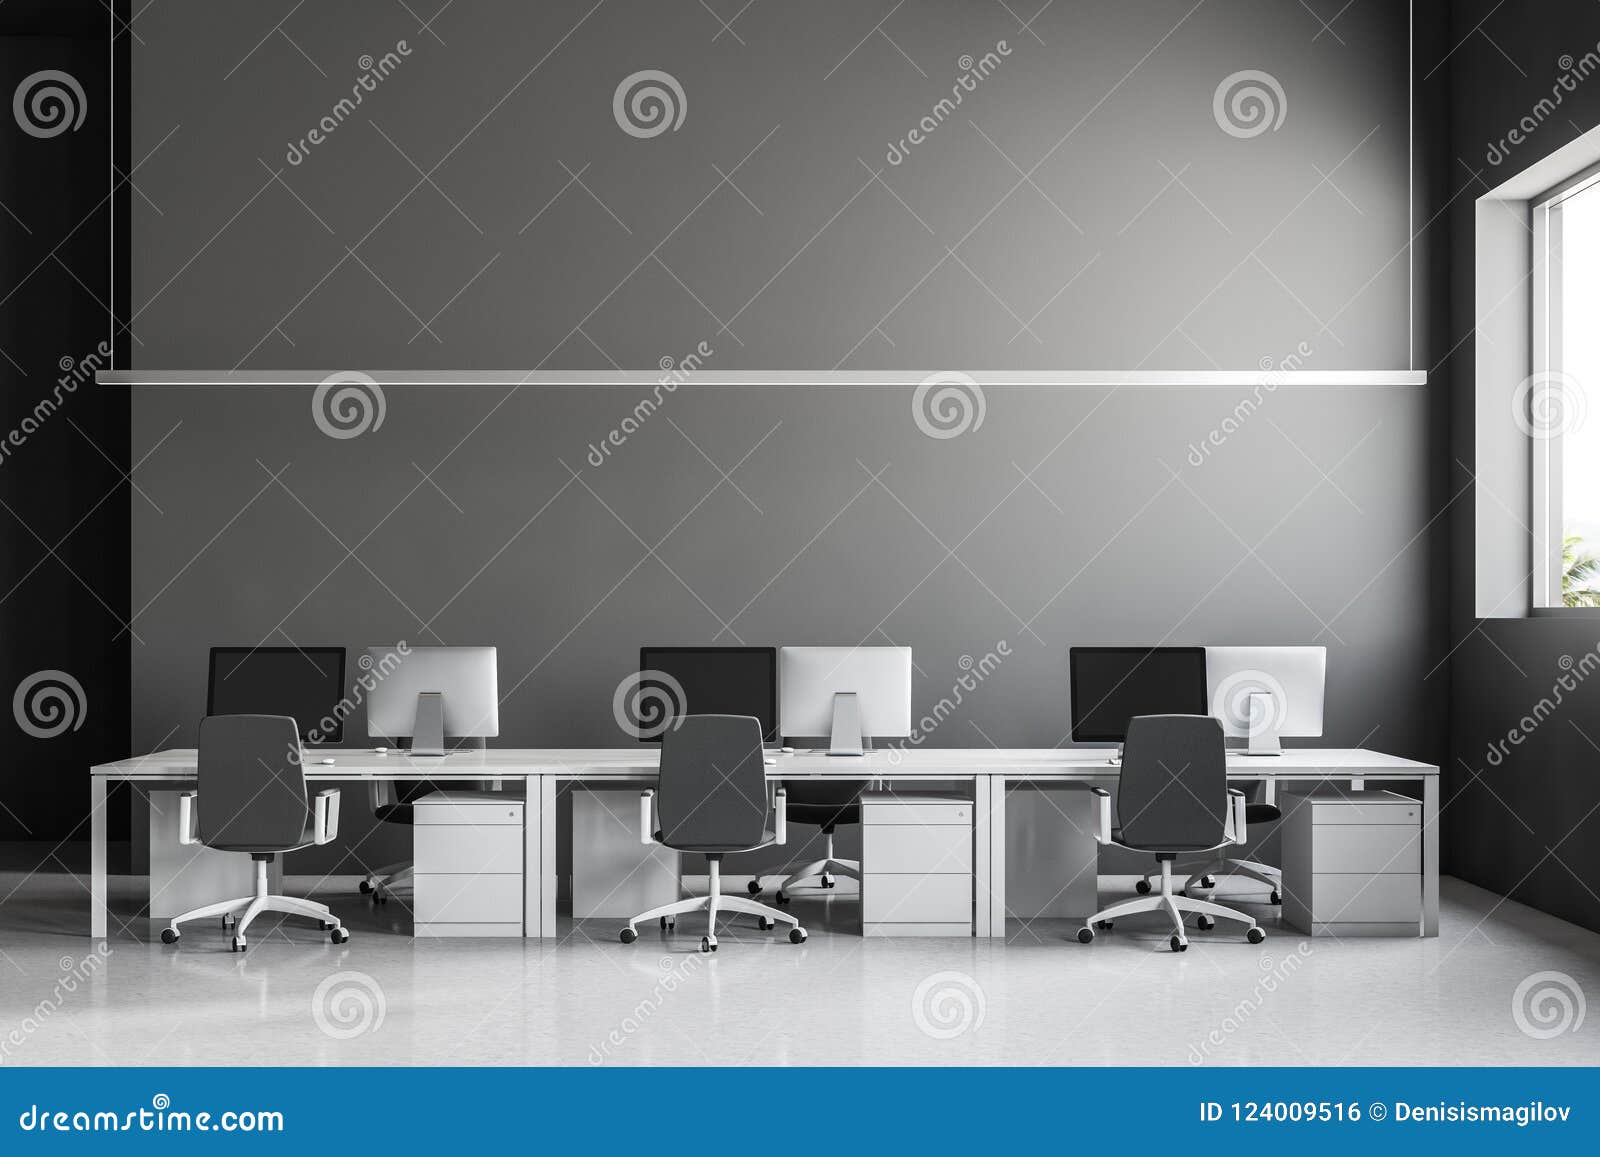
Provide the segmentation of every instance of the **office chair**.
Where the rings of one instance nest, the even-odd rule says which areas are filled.
[[[860,797],[863,784],[812,780],[784,781],[783,787],[787,793],[787,814],[790,821],[819,826],[825,841],[823,859],[802,863],[792,863],[767,874],[787,876],[773,898],[780,905],[788,905],[794,888],[804,881],[820,877],[821,888],[830,889],[836,886],[835,876],[861,881],[860,861],[839,859],[835,857],[834,832],[838,824],[859,824],[861,820]],[[754,897],[763,890],[759,874],[748,883],[747,892]]]
[[[255,863],[255,895],[202,906],[174,917],[160,935],[164,944],[174,944],[180,937],[179,925],[198,918],[221,916],[223,927],[234,926],[230,951],[245,952],[247,926],[264,910],[314,918],[336,945],[347,942],[350,935],[326,905],[305,899],[267,893],[267,866],[278,854],[331,842],[337,835],[340,797],[337,789],[326,789],[309,798],[296,720],[287,716],[251,715],[213,715],[200,721],[196,790],[179,796],[180,842],[250,855]]]
[[[1281,869],[1262,862],[1219,855],[1200,862],[1193,862],[1174,866],[1174,873],[1190,872],[1183,889],[1186,894],[1197,885],[1205,890],[1215,888],[1217,876],[1243,876],[1270,887],[1269,902],[1274,905],[1282,904]],[[1264,785],[1264,802],[1246,802],[1245,819],[1249,830],[1254,831],[1260,826],[1281,820],[1282,812],[1275,802],[1275,783],[1268,779]],[[1142,895],[1151,892],[1153,873],[1148,873],[1136,885],[1136,891]]]
[[[646,911],[630,919],[619,935],[624,945],[637,940],[637,924],[656,918],[664,931],[674,928],[678,914],[707,911],[708,929],[699,946],[702,952],[717,951],[716,925],[720,910],[755,915],[762,930],[772,929],[780,922],[790,925],[789,940],[799,945],[808,935],[795,916],[747,898],[721,895],[720,869],[723,856],[786,843],[786,791],[780,787],[769,802],[760,722],[753,716],[685,715],[664,734],[657,790],[643,792],[640,799],[641,844],[659,843],[675,850],[704,854],[709,864],[709,894],[684,899]],[[774,827],[767,828],[769,813]]]
[[[1174,953],[1187,950],[1184,915],[1197,914],[1199,929],[1209,930],[1218,918],[1244,922],[1249,943],[1261,943],[1266,935],[1253,918],[1220,904],[1173,893],[1171,868],[1180,855],[1213,852],[1246,841],[1247,824],[1243,792],[1227,787],[1224,737],[1219,721],[1207,715],[1156,715],[1132,717],[1127,728],[1115,807],[1122,825],[1113,828],[1111,793],[1101,787],[1092,789],[1098,806],[1096,841],[1101,843],[1154,854],[1160,866],[1160,893],[1119,902],[1094,914],[1076,936],[1082,944],[1093,942],[1096,927],[1110,928],[1114,919],[1145,912],[1166,911],[1175,929],[1169,943]]]

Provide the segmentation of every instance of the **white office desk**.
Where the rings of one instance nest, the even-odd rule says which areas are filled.
[[[427,758],[396,751],[381,756],[368,749],[322,751],[317,757],[334,759],[334,764],[306,763],[307,780],[320,783],[426,779],[432,781],[498,779],[526,784],[524,929],[527,936],[556,935],[556,796],[561,783],[652,782],[658,773],[659,747],[630,748],[494,749]],[[975,934],[981,937],[1005,936],[1005,803],[1007,786],[1029,782],[1113,786],[1119,773],[1105,749],[954,749],[882,750],[855,758],[833,758],[812,750],[777,756],[768,778],[970,782],[974,795]],[[1438,935],[1438,839],[1439,771],[1436,766],[1360,749],[1298,748],[1272,759],[1228,754],[1230,780],[1286,783],[1343,782],[1358,788],[1365,779],[1417,787],[1422,801],[1422,935]],[[196,774],[196,750],[173,749],[91,768],[91,938],[107,936],[106,794],[113,782],[192,785]],[[1069,833],[1069,838],[1093,839],[1091,833]]]

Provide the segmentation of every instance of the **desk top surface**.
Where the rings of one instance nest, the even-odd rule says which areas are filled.
[[[441,757],[416,757],[399,750],[380,755],[370,748],[317,749],[307,753],[306,773],[309,780],[414,778],[436,780],[541,776],[589,780],[643,778],[658,774],[659,747],[641,745],[628,748],[495,749],[457,753]],[[775,755],[768,776],[861,779],[967,778],[976,775],[1004,774],[1029,779],[1114,779],[1120,769],[1109,761],[1109,747],[1049,749],[881,749],[860,757],[830,757],[818,749]],[[1303,778],[1315,775],[1414,778],[1438,776],[1437,766],[1363,749],[1286,748],[1281,757],[1253,757],[1232,750],[1227,757],[1231,776],[1251,778]],[[192,779],[197,761],[196,749],[172,749],[94,766],[91,775],[116,779]]]

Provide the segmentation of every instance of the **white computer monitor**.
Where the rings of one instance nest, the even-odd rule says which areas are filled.
[[[1264,756],[1281,755],[1281,737],[1318,737],[1323,731],[1326,648],[1319,646],[1276,646],[1206,647],[1207,695],[1211,715],[1219,719],[1227,736],[1248,739],[1247,754]]]
[[[465,646],[461,647],[414,647],[403,653],[392,647],[368,647],[363,668],[375,683],[367,697],[369,737],[393,740],[410,738],[412,755],[444,755],[446,737],[453,739],[497,737],[498,731],[497,648]]]
[[[829,755],[862,755],[870,737],[905,737],[911,735],[911,649],[896,647],[783,647],[779,657],[780,730],[788,738],[830,737]]]

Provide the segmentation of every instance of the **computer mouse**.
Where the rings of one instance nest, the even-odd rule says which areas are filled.
[[[387,747],[379,746],[373,749],[374,753],[380,755],[386,755],[388,750]]]
[[[768,757],[763,759],[766,766],[775,766],[777,761],[773,758]]]
[[[780,748],[781,753],[786,754],[795,754],[795,748],[791,746],[784,746]]]
[[[336,762],[331,758],[323,758],[316,761],[322,765],[332,765]]]

